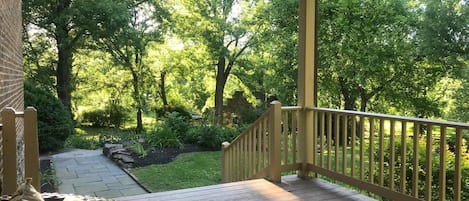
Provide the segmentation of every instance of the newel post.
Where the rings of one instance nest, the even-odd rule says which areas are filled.
[[[228,154],[227,149],[230,144],[229,142],[223,142],[222,145],[222,182],[225,183],[230,182],[230,177],[229,175],[231,174],[230,169]]]
[[[17,185],[17,150],[16,145],[17,147],[16,134],[16,116],[15,111],[12,107],[7,107],[1,111],[2,120],[3,126],[2,132],[3,154],[3,173],[2,194],[7,195],[11,195],[16,191]]]
[[[270,179],[274,182],[281,182],[281,140],[280,142],[281,136],[281,103],[278,101],[273,101],[271,104],[271,109],[269,127],[269,169]]]
[[[38,137],[37,118],[37,112],[35,108],[31,107],[27,107],[24,112],[24,143],[25,148],[24,152],[25,160],[25,177],[32,177],[32,184],[36,189],[40,189],[40,181],[39,174],[40,176],[39,153]]]

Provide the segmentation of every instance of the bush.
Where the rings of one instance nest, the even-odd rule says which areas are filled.
[[[116,127],[120,127],[129,117],[130,110],[127,108],[121,105],[114,103],[112,103],[106,106],[106,110],[109,114],[109,122],[110,124],[115,126]]]
[[[98,148],[100,144],[99,144],[98,140],[96,140],[75,134],[70,136],[66,139],[65,144],[64,146],[67,148],[71,148],[88,149],[93,150]]]
[[[120,127],[124,122],[124,121],[128,119],[129,115],[129,110],[126,108],[122,106],[117,104],[112,103],[108,105],[103,109],[101,109],[97,108],[92,110],[84,111],[81,116],[81,122],[83,123],[87,123],[91,124],[92,127],[111,127],[109,126]]]
[[[225,141],[231,142],[238,134],[239,133],[235,130],[229,128],[212,126],[203,126],[198,128],[199,136],[198,140],[198,144],[203,147],[211,149],[218,150],[221,148],[221,143]]]
[[[95,109],[95,110],[83,112],[82,117],[82,122],[90,123],[92,127],[107,127],[109,118],[108,115],[105,110],[101,109]]]
[[[180,139],[184,138],[184,137],[190,126],[190,119],[188,119],[184,116],[177,112],[172,112],[167,114],[163,117],[164,123],[165,127],[166,126],[174,132],[177,136]]]
[[[73,125],[71,115],[67,111],[62,103],[54,96],[52,92],[38,87],[36,84],[26,80],[24,87],[24,93],[25,105],[34,107],[37,109],[38,123],[38,135],[40,152],[53,151],[63,148],[65,140],[73,133]]]
[[[149,143],[152,147],[161,148],[165,148],[172,147],[181,148],[184,146],[183,145],[175,132],[171,130],[168,126],[163,126],[163,127],[155,129],[149,132],[145,135],[144,136],[145,141]]]
[[[200,135],[200,128],[202,127],[190,127],[186,133],[182,138],[183,143],[186,144],[198,144],[199,139]]]
[[[181,116],[188,120],[192,119],[192,116],[184,107],[180,106],[170,106],[171,105],[162,108],[158,108],[155,110],[157,117],[163,117],[170,113],[177,112]]]

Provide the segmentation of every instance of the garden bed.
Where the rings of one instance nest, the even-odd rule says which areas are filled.
[[[142,167],[154,164],[165,164],[173,161],[179,154],[184,153],[204,151],[208,151],[211,149],[203,148],[199,147],[198,145],[184,145],[183,148],[160,148],[150,151],[144,156],[131,152],[131,156],[134,160],[134,167]]]

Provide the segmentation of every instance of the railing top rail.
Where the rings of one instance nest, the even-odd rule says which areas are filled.
[[[374,113],[362,112],[358,111],[340,110],[337,109],[323,108],[308,107],[305,109],[309,110],[313,110],[327,112],[339,113],[346,114],[350,114],[367,117],[375,117],[392,120],[415,122],[427,124],[439,125],[443,126],[452,127],[456,127],[460,128],[469,129],[469,124],[466,123],[456,122],[437,120],[424,119],[422,118],[406,117],[394,115],[390,115]]]
[[[284,106],[280,108],[283,110],[281,111],[291,111],[300,110],[303,108],[300,106]]]

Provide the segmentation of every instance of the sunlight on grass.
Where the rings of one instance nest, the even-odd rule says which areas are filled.
[[[179,155],[175,161],[167,164],[163,164],[153,165],[145,167],[133,169],[131,171],[138,179],[138,181],[153,192],[157,192],[204,186],[218,184],[221,182],[221,151],[215,151],[213,152],[202,152],[188,153]]]

